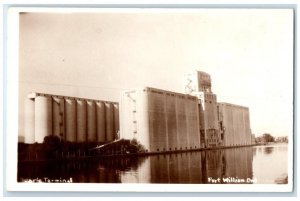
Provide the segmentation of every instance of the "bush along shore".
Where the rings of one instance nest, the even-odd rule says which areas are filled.
[[[144,147],[134,139],[132,140],[119,139],[108,143],[91,143],[87,142],[83,143],[73,143],[61,140],[58,136],[46,136],[43,143],[36,143],[32,144],[18,143],[18,162],[37,161],[60,160],[77,160],[95,157],[115,156],[120,155],[136,155],[140,153],[144,153]]]

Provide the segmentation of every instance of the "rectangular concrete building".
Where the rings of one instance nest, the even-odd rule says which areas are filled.
[[[247,107],[226,103],[218,103],[218,112],[220,124],[220,130],[221,134],[222,146],[234,146],[251,145],[252,143],[249,114],[249,110]]]
[[[139,90],[125,91],[122,95],[120,106],[120,128],[121,138],[130,139],[134,138],[141,143],[148,152],[152,152],[171,151],[189,149],[196,149],[200,148],[200,134],[199,113],[199,109],[197,97],[148,87]]]

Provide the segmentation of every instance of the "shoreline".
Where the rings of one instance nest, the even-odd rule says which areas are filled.
[[[248,147],[261,146],[265,146],[277,144],[284,144],[282,143],[274,143],[270,144],[253,144],[249,145],[231,146],[227,146],[203,148],[194,149],[178,150],[167,151],[153,152],[146,152],[132,153],[112,154],[95,155],[91,156],[74,157],[66,158],[55,159],[39,160],[18,160],[18,163],[23,163],[42,162],[51,162],[56,161],[63,162],[76,161],[94,159],[102,158],[121,157],[141,157],[157,155],[161,155],[176,154],[180,153],[197,152],[208,151],[213,150],[217,150],[230,149]],[[286,144],[288,143],[283,143]]]

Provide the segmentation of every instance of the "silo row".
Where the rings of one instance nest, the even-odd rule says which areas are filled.
[[[66,141],[82,143],[85,142],[106,142],[115,140],[119,131],[119,107],[117,103],[80,99],[47,95],[39,95],[34,98],[26,100],[25,113],[25,143],[33,143],[35,142],[42,143],[45,137],[51,135],[58,136]]]

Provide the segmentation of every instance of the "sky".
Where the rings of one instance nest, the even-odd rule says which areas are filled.
[[[293,11],[289,9],[214,9],[164,10],[149,9],[131,10],[124,9],[87,12],[65,12],[41,13],[28,12],[20,14],[19,57],[19,136],[24,134],[24,103],[28,92],[37,92],[104,100],[113,101],[119,101],[120,93],[124,90],[146,86],[184,93],[184,74],[197,70],[204,71],[211,75],[212,83],[212,90],[217,96],[218,102],[226,102],[249,107],[252,133],[258,136],[264,133],[269,133],[275,136],[291,136],[293,132]]]

